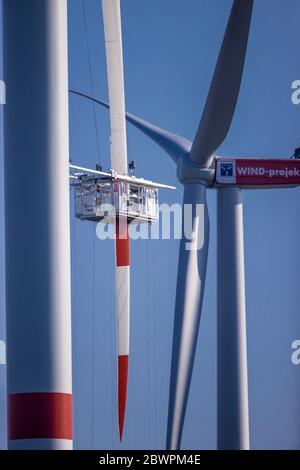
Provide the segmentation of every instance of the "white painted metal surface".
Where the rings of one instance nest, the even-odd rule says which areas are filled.
[[[21,439],[17,441],[10,441],[10,450],[18,450],[22,449],[31,450],[73,450],[72,441],[68,440],[60,439],[28,439],[24,440]]]
[[[10,449],[30,449],[33,445],[31,438],[35,436],[34,448],[62,449],[72,447],[71,434],[66,443],[64,438],[44,440],[37,435],[40,431],[29,422],[24,422],[24,416],[31,416],[40,421],[39,426],[46,434],[55,432],[52,426],[55,418],[59,434],[65,423],[66,415],[59,410],[48,415],[49,408],[37,411],[34,406],[29,410],[22,405],[37,396],[50,397],[57,394],[71,398],[72,389],[71,346],[70,228],[69,217],[68,76],[67,35],[67,0],[3,0],[4,47],[4,74],[7,87],[7,103],[5,107],[5,187],[6,215],[5,219],[6,239],[7,347],[8,399],[13,394],[19,408],[12,410],[9,424],[9,433],[15,437],[7,443]],[[19,212],[17,218],[13,209],[20,205],[20,196],[16,188],[23,187],[26,180],[26,190],[22,192],[22,204],[28,210]],[[67,424],[71,429],[71,420]],[[69,411],[68,420],[72,419]]]
[[[130,318],[129,311],[130,313],[130,299],[128,293],[130,290],[130,266],[118,266],[116,270],[116,286],[117,294],[116,298],[117,308],[117,318],[119,335],[118,336],[118,354],[121,356],[125,355],[129,355],[129,340]],[[128,286],[128,291],[122,287],[124,285]]]
[[[141,186],[133,184],[114,182],[101,179],[80,178],[74,183],[75,207],[75,216],[82,220],[100,221],[104,223],[116,224],[116,218],[127,218],[128,223],[140,223],[157,222],[159,217],[158,196],[158,189]]]
[[[127,151],[126,122],[125,117],[124,75],[121,24],[120,0],[102,0],[104,24],[105,40],[107,68],[109,96],[111,129],[111,149],[112,169],[121,174],[128,174]]]
[[[94,170],[84,167],[70,164],[70,170],[79,170],[79,172],[83,172],[89,174],[102,176],[110,178],[113,180],[125,182],[130,182],[142,186],[155,188],[168,189],[176,189],[176,187],[159,183],[154,182],[146,179],[133,176],[126,175],[122,175],[115,172],[106,172]]]
[[[218,189],[218,228],[217,235],[218,251],[217,255],[218,259],[218,449],[231,450],[239,449],[244,450],[249,449],[249,423],[248,396],[246,322],[245,283],[244,264],[243,213],[241,190],[236,188]]]

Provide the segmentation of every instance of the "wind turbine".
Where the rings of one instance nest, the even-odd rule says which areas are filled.
[[[201,313],[206,272],[209,232],[209,223],[206,196],[206,188],[218,190],[217,221],[217,263],[218,277],[217,281],[218,313],[218,449],[249,449],[249,423],[247,369],[245,290],[244,267],[243,212],[241,189],[294,187],[300,184],[300,170],[299,151],[294,160],[230,158],[219,158],[214,154],[226,137],[230,127],[238,98],[243,71],[253,6],[253,0],[234,0],[209,92],[197,133],[193,142],[169,132],[127,112],[126,120],[143,132],[169,154],[177,166],[178,179],[184,186],[183,204],[190,204],[193,208],[193,238],[183,236],[180,247],[174,327],[167,439],[167,449],[179,449],[192,372]],[[91,100],[107,108],[110,104],[78,91],[70,90],[70,92]]]
[[[116,275],[116,311],[118,362],[118,402],[119,436],[122,441],[126,406],[128,375],[130,328],[130,256],[129,223],[141,223],[154,222],[158,220],[158,188],[175,189],[174,187],[157,183],[128,174],[126,123],[122,42],[120,0],[102,0],[109,98],[110,107],[111,147],[111,168],[109,172],[93,170],[81,166],[70,164],[71,171],[77,171],[71,175],[72,183],[75,187],[76,216],[83,220],[96,221],[115,224],[116,229],[115,253]]]
[[[174,328],[169,408],[167,448],[174,449],[179,448],[194,359],[202,305],[206,271],[209,236],[209,222],[206,198],[206,191],[213,183],[215,172],[215,160],[214,153],[224,140],[230,127],[238,97],[242,77],[252,10],[253,0],[235,0],[232,9],[206,103],[196,136],[193,142],[152,125],[130,114],[126,115],[127,119],[161,146],[171,157],[176,164],[178,179],[184,186],[183,205],[191,205],[193,209],[192,221],[193,241],[183,236],[180,247]],[[233,281],[231,288],[232,296],[239,289],[237,296],[243,296],[244,284],[235,285]],[[228,224],[229,238],[233,227]],[[94,100],[105,106],[109,105],[100,100]],[[243,378],[245,381],[245,364],[243,364]],[[110,99],[110,107],[114,106],[114,102]],[[244,409],[248,401],[244,398]],[[247,387],[241,387],[246,394]],[[221,191],[220,201],[224,199]],[[199,214],[197,208],[203,207]],[[77,93],[83,96],[89,97],[82,93]],[[247,423],[242,425],[247,429]],[[225,307],[220,304],[220,309]]]

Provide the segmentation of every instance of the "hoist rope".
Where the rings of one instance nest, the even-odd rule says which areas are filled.
[[[94,89],[93,78],[92,70],[91,57],[89,43],[88,35],[87,20],[85,1],[86,0],[82,0],[82,5],[83,17],[84,27],[85,37],[87,52],[89,75],[91,91],[93,96],[95,95]],[[97,118],[96,108],[96,104],[97,103],[93,102],[93,107],[94,123],[96,135],[97,145],[99,164],[101,164],[100,149],[100,142],[98,129]]]
[[[113,301],[114,293],[115,292],[113,288],[114,282],[113,275],[112,271],[113,261],[110,263],[109,278],[111,288],[110,291],[110,328],[111,332],[110,337],[110,344],[111,354],[110,361],[111,365],[110,369],[111,375],[111,389],[113,393],[114,387],[114,371],[116,366],[115,359],[115,354],[113,344],[113,339],[115,336],[115,328],[113,320],[114,310],[114,305]],[[112,400],[111,409],[111,445],[112,443],[111,449],[114,450],[114,408],[113,404],[114,400],[114,395],[115,394],[111,393]],[[114,258],[114,252],[113,245],[114,244],[110,243],[110,258],[112,261]]]
[[[146,263],[147,267],[146,274],[147,298],[147,330],[146,334],[147,342],[147,362],[148,378],[147,382],[148,386],[148,417],[148,447],[150,451],[151,449],[151,408],[151,403],[150,399],[151,395],[151,366],[150,357],[151,353],[150,348],[151,347],[150,340],[150,277],[149,273],[150,269],[150,265],[149,260],[150,260],[149,251],[149,240],[146,240]]]
[[[157,274],[156,269],[156,240],[152,240],[152,255],[153,277],[153,310],[152,315],[153,321],[154,355],[154,426],[155,448],[158,448],[157,425],[158,406],[157,397],[157,368],[158,364],[157,345],[157,329],[156,306],[156,278]]]
[[[148,394],[148,449],[159,446],[157,437],[158,429],[157,372],[158,361],[157,350],[157,329],[156,306],[156,250],[155,241],[146,240],[146,258],[147,262],[146,277],[146,294],[147,298],[146,317],[146,343],[148,379],[147,384]],[[95,333],[95,307],[96,261],[96,242],[95,225],[91,223],[93,236],[92,247],[92,313],[91,324],[92,330],[90,334],[92,362],[91,371],[91,423],[92,449],[95,449]],[[113,319],[114,311],[114,304],[113,300],[114,292],[113,287],[114,283],[112,269],[110,267],[109,276],[109,280],[111,288],[110,308],[111,312],[110,317],[110,327],[111,331],[110,340],[111,357],[110,362],[111,395],[112,399],[111,414],[111,448],[114,449],[115,435],[115,420],[114,393],[115,384],[114,373],[116,367],[115,354],[115,349],[113,344],[113,340],[115,336],[115,327]],[[89,42],[87,23],[87,14],[85,0],[82,0],[82,7],[84,30],[87,52],[89,78],[92,95],[95,96],[90,47]],[[78,347],[77,343],[78,327],[77,313],[75,307],[77,302],[75,300],[74,313],[74,328],[75,342],[74,351],[76,363],[75,376],[76,390],[78,390]],[[97,123],[96,103],[93,100],[93,114],[99,163],[101,163],[100,156],[100,146],[99,129]],[[73,257],[74,261],[75,283],[77,278],[76,272],[77,268],[76,257],[76,220],[73,227],[74,234],[74,252]],[[75,411],[76,434],[78,439],[78,399],[77,397]],[[153,435],[152,430],[154,431],[154,442],[152,442]],[[110,257],[113,258],[112,252]]]
[[[91,393],[92,399],[92,415],[91,419],[92,433],[92,449],[96,448],[95,447],[95,441],[94,428],[95,422],[94,418],[95,402],[95,395],[94,391],[95,385],[95,284],[96,272],[95,274],[96,264],[95,262],[96,258],[96,244],[95,246],[96,239],[95,228],[94,224],[91,224],[92,229],[93,245],[92,273],[92,332],[91,336],[92,352],[92,381],[91,379],[92,389]]]
[[[91,373],[91,423],[92,445],[93,450],[95,447],[95,416],[94,418],[95,410],[95,293],[96,271],[96,237],[94,224],[92,224],[92,264],[92,317],[91,324],[92,328],[91,335],[92,360]],[[85,0],[82,0],[82,9],[84,29],[88,63],[89,78],[91,91],[94,96],[95,93],[93,79],[92,67],[87,24],[87,16]],[[97,148],[98,158],[99,163],[101,164],[100,149],[100,141],[97,121],[96,104],[93,102],[93,114]]]
[[[74,303],[72,306],[73,315],[72,316],[72,320],[74,327],[74,354],[75,358],[74,377],[75,386],[76,390],[75,395],[76,399],[75,400],[74,418],[75,424],[74,430],[75,438],[75,443],[74,447],[76,448],[76,442],[78,447],[78,392],[78,369],[79,365],[78,356],[77,337],[78,331],[78,321],[77,317],[78,313],[76,306],[77,306],[77,290],[76,286],[77,278],[77,272],[76,249],[77,238],[76,229],[76,220],[74,216],[70,218],[72,222],[71,224],[73,236],[72,252],[73,270],[73,283],[75,287],[74,291]]]

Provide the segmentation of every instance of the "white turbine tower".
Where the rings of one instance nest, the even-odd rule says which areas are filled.
[[[3,0],[4,76],[7,88],[6,104],[4,109],[5,173],[6,296],[7,330],[8,449],[72,449],[72,411],[70,253],[69,200],[68,97],[67,16],[67,0]]]

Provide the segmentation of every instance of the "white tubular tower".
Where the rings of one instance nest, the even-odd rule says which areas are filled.
[[[243,208],[240,188],[231,188],[218,189],[218,210],[217,230],[218,249],[217,253],[218,263],[218,393],[218,450],[249,450],[249,419],[248,396],[247,356],[245,285],[244,264],[243,217]]]
[[[7,103],[5,107],[5,199],[7,323],[8,417],[8,449],[72,449],[72,402],[70,269],[68,103],[67,10],[67,0],[3,0],[4,51],[4,72],[7,89]]]

